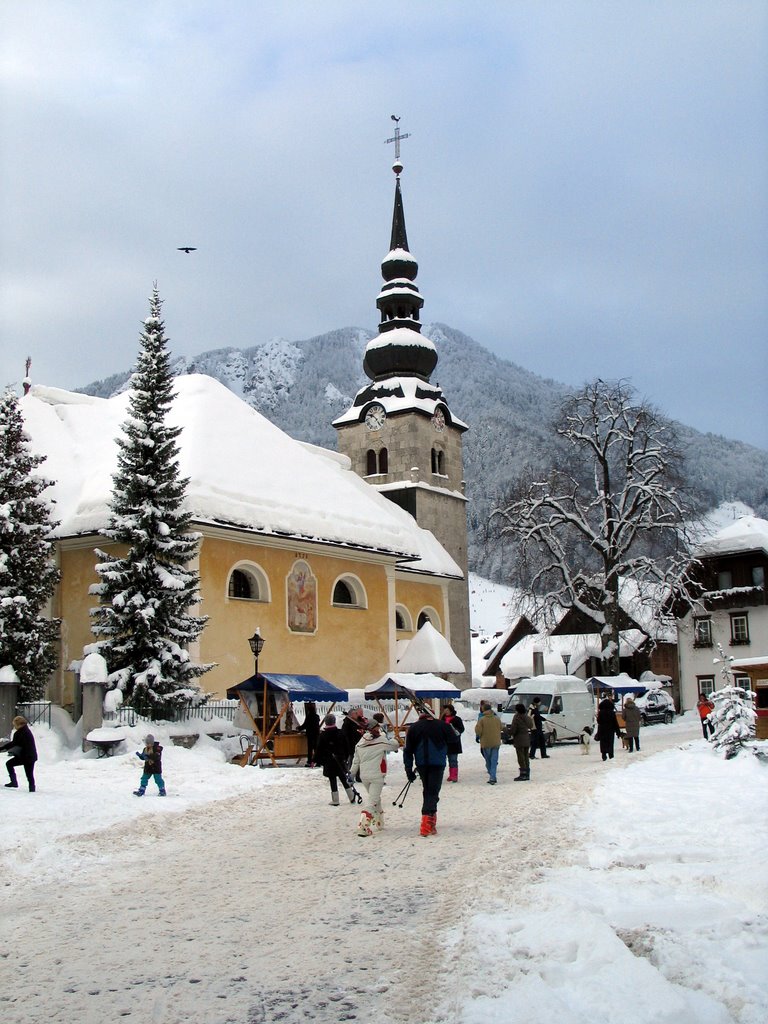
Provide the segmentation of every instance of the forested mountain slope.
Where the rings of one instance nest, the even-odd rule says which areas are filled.
[[[470,532],[469,556],[471,569],[491,579],[505,579],[503,546],[489,517],[515,478],[526,468],[545,473],[557,453],[548,424],[567,390],[564,385],[540,377],[507,360],[500,359],[471,338],[443,324],[429,324],[422,330],[436,345],[440,359],[432,380],[440,383],[452,411],[471,427],[464,437]],[[295,438],[333,448],[337,446],[331,421],[347,408],[359,387],[367,380],[362,371],[363,349],[373,333],[357,328],[342,328],[304,341],[277,339],[246,349],[224,348],[174,360],[173,373],[205,373],[219,380]],[[768,516],[768,453],[746,444],[677,425],[686,451],[686,478],[706,506],[713,507],[726,500],[741,499],[759,515]],[[106,397],[124,388],[130,375],[127,371],[83,388],[84,393]],[[672,416],[675,410],[661,410]]]

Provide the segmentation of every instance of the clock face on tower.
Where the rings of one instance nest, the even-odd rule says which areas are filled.
[[[380,404],[373,404],[366,413],[365,420],[366,427],[370,430],[380,430],[384,425],[386,417],[385,409]]]
[[[443,411],[438,408],[434,413],[431,419],[434,428],[438,431],[443,431],[445,427],[445,417]]]

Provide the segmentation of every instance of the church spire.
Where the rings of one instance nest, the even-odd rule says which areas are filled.
[[[433,344],[421,335],[420,312],[424,301],[415,282],[418,271],[418,264],[410,252],[407,237],[401,183],[402,164],[399,157],[399,143],[409,135],[401,135],[397,123],[394,137],[386,142],[394,142],[396,158],[392,168],[396,176],[390,250],[380,266],[384,283],[376,301],[381,317],[378,336],[367,347],[364,362],[364,371],[373,381],[395,376],[414,376],[428,381],[437,363],[437,354]]]

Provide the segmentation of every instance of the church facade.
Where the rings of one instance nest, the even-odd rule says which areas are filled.
[[[217,697],[254,671],[248,639],[257,627],[266,641],[258,663],[261,671],[320,675],[342,688],[362,688],[397,668],[398,649],[428,620],[447,639],[467,670],[450,678],[459,685],[468,683],[470,671],[466,511],[462,467],[462,435],[467,428],[451,410],[440,388],[429,381],[438,359],[433,343],[420,334],[419,312],[422,302],[415,283],[417,266],[408,249],[400,183],[401,165],[397,164],[391,250],[382,264],[384,283],[377,304],[381,314],[380,335],[367,346],[364,365],[371,382],[337,421],[339,454],[295,441],[217,382],[200,374],[177,378],[170,420],[180,427],[180,472],[189,479],[185,503],[200,538],[197,561],[201,601],[197,612],[209,619],[190,656],[196,661],[215,665],[201,680],[202,688]],[[62,621],[58,672],[48,685],[48,697],[66,707],[76,706],[77,668],[94,637],[91,631],[92,585],[98,582],[96,549],[109,547],[98,531],[107,525],[118,437],[126,413],[127,395],[103,399],[33,385],[21,404],[33,449],[46,457],[44,475],[54,480],[57,552],[61,580],[51,612]]]

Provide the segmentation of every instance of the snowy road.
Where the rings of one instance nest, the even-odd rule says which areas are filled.
[[[548,762],[534,761],[531,784],[512,784],[516,769],[513,748],[502,748],[498,787],[487,787],[480,754],[467,731],[459,785],[444,785],[436,839],[418,837],[419,799],[414,788],[402,810],[390,805],[404,779],[400,758],[393,757],[385,796],[386,832],[367,840],[355,836],[357,813],[350,805],[330,808],[326,781],[315,770],[279,769],[272,785],[176,814],[146,814],[95,833],[62,839],[57,854],[66,868],[54,884],[49,872],[15,883],[6,878],[1,950],[4,976],[3,1020],[12,1024],[84,1021],[110,1022],[125,1016],[146,1021],[250,1024],[355,1021],[397,1022],[457,1019],[450,1005],[461,969],[453,943],[471,914],[525,902],[527,886],[553,865],[566,863],[583,846],[584,829],[577,825],[579,807],[605,772],[620,772],[637,758],[618,750],[616,761],[603,766],[595,749],[585,758],[574,745],[558,746]],[[672,726],[645,728],[642,758],[695,737],[695,723],[681,721]]]

